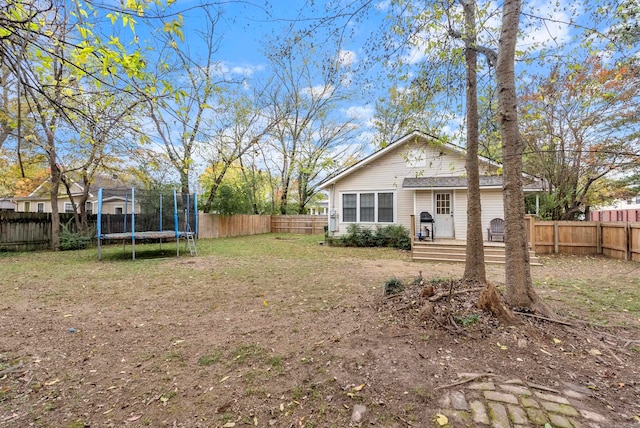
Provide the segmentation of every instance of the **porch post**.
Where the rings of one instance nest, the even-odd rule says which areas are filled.
[[[413,255],[414,240],[416,235],[415,224],[415,214],[411,214],[410,217],[410,238],[411,251]]]

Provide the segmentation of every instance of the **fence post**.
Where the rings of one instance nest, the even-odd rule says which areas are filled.
[[[413,255],[414,240],[416,235],[415,224],[415,214],[411,214],[410,217],[410,238],[411,236],[410,243],[410,249]]]
[[[554,253],[557,254],[559,253],[559,228],[558,221],[555,221],[554,224]]]
[[[603,241],[602,226],[602,222],[598,221],[597,223],[596,221],[596,230],[597,250],[597,254],[602,254],[603,252]]]
[[[625,245],[626,249],[625,252],[625,260],[629,260],[630,258],[630,245],[631,241],[630,230],[630,223],[626,221],[625,228]]]

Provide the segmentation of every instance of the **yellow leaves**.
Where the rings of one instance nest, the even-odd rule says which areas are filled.
[[[439,426],[443,426],[447,425],[449,421],[448,420],[447,416],[443,414],[437,414],[435,419],[434,420]]]

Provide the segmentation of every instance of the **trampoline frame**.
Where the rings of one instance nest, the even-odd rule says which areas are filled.
[[[135,247],[136,239],[168,239],[175,238],[176,242],[176,255],[180,256],[180,238],[186,239],[190,237],[196,238],[198,231],[197,200],[197,194],[193,193],[194,230],[192,231],[189,223],[190,211],[190,205],[189,201],[191,194],[187,195],[186,211],[185,216],[185,231],[179,231],[179,222],[177,198],[177,191],[173,189],[174,215],[174,230],[162,230],[162,193],[160,196],[160,210],[159,227],[161,230],[155,231],[135,231],[135,188],[131,188],[131,232],[112,233],[102,234],[102,216],[103,188],[99,188],[98,194],[97,230],[98,250],[98,260],[102,260],[102,240],[115,240],[130,241],[132,246],[132,260],[135,260]],[[128,215],[125,210],[124,216],[125,220],[124,225],[126,231],[126,220]]]

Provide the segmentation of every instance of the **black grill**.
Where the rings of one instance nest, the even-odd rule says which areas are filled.
[[[433,223],[434,221],[432,215],[428,212],[421,212],[420,215],[420,222],[423,223]]]
[[[434,233],[434,220],[432,216],[429,212],[420,212],[420,229],[418,237],[420,241],[421,240],[430,239],[432,242],[435,238]]]

